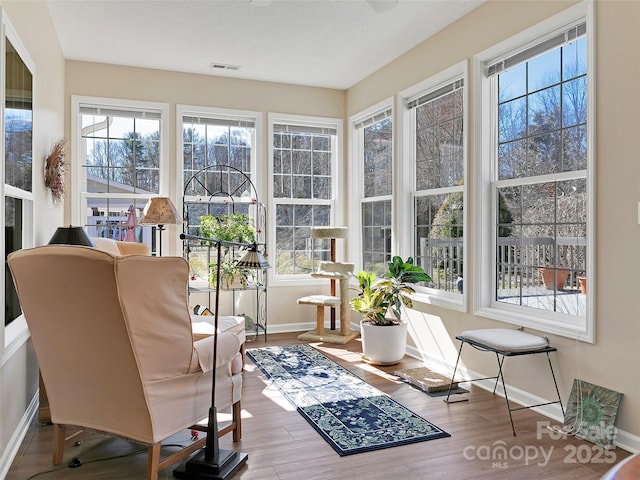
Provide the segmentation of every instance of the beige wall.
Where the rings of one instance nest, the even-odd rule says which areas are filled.
[[[593,345],[552,335],[551,342],[560,349],[554,356],[562,397],[566,402],[574,377],[625,393],[617,424],[637,442],[640,431],[640,383],[636,382],[638,358],[637,340],[640,334],[640,315],[634,291],[640,284],[637,273],[640,268],[640,227],[638,223],[638,202],[640,198],[640,166],[637,150],[638,109],[640,105],[640,65],[635,51],[640,44],[640,2],[600,0],[595,3],[596,45],[596,222],[596,341]],[[471,77],[474,55],[570,6],[576,2],[532,1],[490,1],[347,91],[347,116],[352,115],[427,78],[460,61],[468,60]],[[497,322],[467,314],[422,304],[413,315],[412,342],[429,356],[448,363],[455,362],[457,343],[451,339],[465,329],[504,326]],[[508,361],[508,382],[525,391],[552,396],[544,358]],[[468,368],[491,374],[496,360],[489,355],[470,352],[466,358]],[[473,120],[473,82],[469,81],[470,117]],[[480,161],[471,148],[468,165],[475,165]],[[473,228],[469,228],[469,244],[474,245]],[[474,133],[471,127],[469,139],[473,146]],[[468,183],[473,190],[474,177]],[[472,280],[465,278],[465,288]]]

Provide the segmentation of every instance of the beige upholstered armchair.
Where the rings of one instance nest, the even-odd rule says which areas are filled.
[[[214,335],[194,342],[187,298],[188,264],[182,257],[119,256],[88,247],[53,245],[18,251],[9,256],[9,264],[40,366],[42,378],[48,394],[54,428],[54,463],[59,465],[63,461],[64,425],[79,426],[121,436],[149,445],[147,479],[157,479],[158,472],[204,446],[204,438],[167,458],[160,460],[160,443],[170,436],[207,418],[211,397]],[[233,431],[234,440],[240,439],[240,400],[242,387],[240,341],[236,335],[222,332],[218,336],[218,354],[216,376],[216,405],[218,412],[233,412],[233,423],[221,430],[220,435]]]

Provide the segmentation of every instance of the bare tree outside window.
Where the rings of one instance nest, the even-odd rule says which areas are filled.
[[[303,125],[276,123],[273,128],[272,146],[273,156],[272,189],[275,205],[275,271],[277,275],[306,275],[315,270],[319,261],[329,259],[329,240],[321,239],[311,239],[311,227],[331,225],[334,193],[332,186],[332,167],[336,154],[335,150],[337,131],[335,127],[320,127],[313,125]]]
[[[416,189],[414,201],[415,255],[417,262],[433,279],[425,286],[456,294],[462,293],[462,280],[464,261],[464,214],[465,138],[463,124],[464,111],[462,81],[460,80],[444,88],[440,94],[432,94],[432,98],[415,107],[415,167]]]
[[[495,189],[498,209],[506,209],[509,216],[499,216],[497,226],[496,301],[583,316],[585,302],[575,295],[579,292],[578,278],[586,274],[587,176],[587,108],[586,41],[585,37],[549,51],[503,72],[498,75],[498,155]]]

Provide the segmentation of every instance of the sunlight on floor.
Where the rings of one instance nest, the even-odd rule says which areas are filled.
[[[218,412],[217,417],[219,423],[226,422],[231,422],[232,420],[232,414],[230,413],[222,413]],[[248,411],[244,409],[241,409],[241,419],[246,419],[253,418],[253,415]]]
[[[378,376],[390,381],[397,382],[399,381],[397,377],[381,370],[375,366],[367,363],[363,361],[361,352],[352,352],[339,347],[334,348],[330,347],[323,343],[315,343],[310,345],[328,355],[332,355],[339,358],[344,361],[351,363],[354,368],[359,369]],[[361,342],[361,338],[353,339],[353,342]],[[355,370],[354,373],[358,374]]]
[[[279,406],[284,410],[289,411],[297,411],[291,404],[274,385],[269,384],[262,392],[262,395],[270,400]]]
[[[261,391],[262,395],[269,399],[278,405],[282,408],[287,411],[295,411],[295,408],[291,405],[289,401],[285,399],[275,386],[274,386],[267,380],[262,380],[266,383],[266,387]],[[248,361],[243,369],[248,372],[253,372],[259,369],[252,363]],[[245,411],[243,408],[243,419]],[[248,411],[246,415],[250,415]]]

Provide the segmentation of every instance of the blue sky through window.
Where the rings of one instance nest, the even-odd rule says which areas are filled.
[[[507,101],[541,89],[560,82],[560,66],[562,66],[563,81],[586,73],[586,62],[587,49],[586,36],[577,40],[547,52],[531,59],[527,62],[516,66],[500,74],[499,98],[501,102]]]

